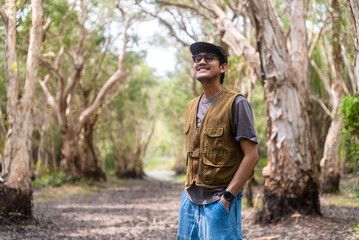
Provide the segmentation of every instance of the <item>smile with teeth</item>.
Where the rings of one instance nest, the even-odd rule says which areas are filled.
[[[199,71],[202,69],[209,70],[210,70],[210,66],[199,66],[199,68],[198,66],[196,70]]]

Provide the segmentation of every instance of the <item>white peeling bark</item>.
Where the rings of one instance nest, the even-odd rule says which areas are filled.
[[[316,179],[317,171],[310,143],[310,133],[307,109],[305,105],[307,101],[305,92],[307,84],[307,64],[306,55],[299,52],[307,47],[303,42],[305,38],[295,39],[293,48],[290,57],[286,48],[285,38],[277,21],[276,16],[269,0],[251,0],[252,8],[254,15],[254,22],[257,32],[258,47],[260,55],[267,93],[268,112],[267,125],[267,136],[268,162],[263,172],[265,187],[264,191],[263,208],[258,216],[260,221],[273,221],[282,216],[292,212],[311,213],[320,211],[318,192],[318,183]],[[301,31],[305,30],[302,24],[298,26],[292,26],[293,31]],[[303,15],[298,15],[299,20],[303,21]],[[292,0],[292,4],[299,4],[296,0]]]
[[[333,72],[333,78],[331,88],[329,92],[330,100],[332,106],[331,117],[331,124],[329,128],[324,146],[324,151],[323,156],[320,162],[321,172],[321,187],[320,189],[322,193],[333,193],[339,191],[340,175],[340,158],[339,154],[340,148],[340,136],[342,129],[343,121],[340,115],[340,106],[343,95],[345,91],[343,87],[345,86],[343,76],[342,65],[343,63],[341,42],[340,7],[338,0],[332,0],[331,5],[333,10],[332,27],[332,42]]]
[[[0,208],[4,209],[4,213],[15,212],[19,211],[25,216],[31,215],[31,207],[32,195],[30,183],[31,183],[31,172],[30,168],[31,156],[31,139],[33,127],[32,118],[32,109],[34,101],[38,75],[39,58],[43,32],[42,27],[42,9],[41,0],[32,0],[32,23],[28,53],[26,64],[26,76],[25,85],[22,98],[18,100],[18,88],[19,84],[18,69],[16,54],[16,8],[15,1],[6,0],[6,12],[8,19],[6,31],[6,57],[7,81],[7,114],[9,118],[9,129],[7,134],[6,143],[2,173],[4,184],[0,190],[5,195],[0,200]]]
[[[356,83],[356,86],[353,86],[354,90],[355,93],[359,92],[359,0],[349,0],[350,6],[350,10],[354,20],[355,34],[354,32],[355,38],[355,56],[353,64],[354,73],[353,75],[355,78],[354,83]]]

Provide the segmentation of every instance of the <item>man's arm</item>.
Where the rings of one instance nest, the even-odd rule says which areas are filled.
[[[259,159],[259,158],[257,145],[258,144],[250,140],[241,140],[240,143],[241,148],[244,154],[244,157],[240,165],[233,178],[228,186],[226,190],[229,191],[235,196],[241,191],[244,185],[247,181],[251,175],[253,170]],[[228,210],[229,208],[230,202],[226,201],[223,196],[221,196],[221,200],[224,205],[225,205]]]

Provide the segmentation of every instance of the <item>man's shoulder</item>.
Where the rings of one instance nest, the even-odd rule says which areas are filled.
[[[247,100],[243,95],[238,92],[226,87],[224,87],[224,90],[226,94],[224,94],[228,97],[227,98],[231,99],[231,102],[233,103],[237,102],[236,103],[243,101],[247,101]]]
[[[239,93],[230,88],[226,87],[223,87],[223,91],[227,94],[232,96],[236,96],[240,94]]]
[[[195,103],[199,103],[198,102],[200,99],[202,95],[198,96],[192,99],[188,102],[188,105]]]
[[[239,104],[243,102],[248,103],[248,100],[241,94],[229,88],[225,87],[224,90],[228,99],[230,99],[233,105],[235,104]]]
[[[196,97],[192,99],[187,103],[187,107],[186,109],[197,107],[198,103],[199,100],[201,96],[197,96],[199,97]]]
[[[239,94],[238,94],[235,99],[235,103],[237,104],[242,103],[250,103],[248,101],[243,95]]]

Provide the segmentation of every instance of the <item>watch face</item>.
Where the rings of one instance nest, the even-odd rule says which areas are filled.
[[[228,201],[234,200],[233,199],[234,197],[231,192],[227,191],[224,193],[224,198]]]

